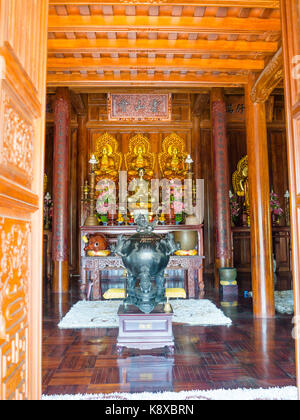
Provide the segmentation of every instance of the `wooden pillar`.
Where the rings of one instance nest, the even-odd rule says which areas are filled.
[[[84,221],[82,221],[80,212],[81,196],[81,188],[84,184],[87,179],[87,171],[88,153],[87,146],[88,148],[87,141],[87,130],[86,126],[87,122],[87,114],[78,115],[78,137],[77,154],[78,174],[77,178],[78,198],[78,203],[79,215],[78,222],[80,227]]]
[[[201,113],[200,115],[201,110],[197,108],[198,109],[193,109],[192,118],[192,129],[191,150],[191,155],[194,161],[193,167],[194,177],[196,179],[200,179],[200,165],[201,161],[200,152],[200,138],[201,134],[200,131]],[[196,100],[198,99],[197,97]]]
[[[54,103],[54,145],[53,168],[53,250],[52,254],[53,262],[53,293],[67,293],[69,289],[68,243],[68,218],[69,214],[68,201],[69,165],[70,123],[70,101],[69,90],[66,88],[57,88],[56,97]]]
[[[255,75],[250,75],[248,84],[245,89],[246,119],[247,137],[248,171],[250,207],[251,241],[251,258],[253,301],[253,313],[255,317],[264,318],[274,317],[274,289],[271,228],[269,173],[268,156],[265,102],[253,102],[251,98],[251,94],[255,81]]]
[[[82,196],[82,189],[87,179],[87,165],[88,159],[87,130],[86,126],[88,118],[86,114],[79,114],[78,117],[77,145],[77,212],[77,222],[78,230],[77,234],[78,252],[78,256],[82,255],[81,254],[81,236],[80,228],[84,223],[83,204],[81,200]],[[79,259],[78,257],[78,264],[77,268],[79,273],[80,268]]]
[[[230,188],[229,179],[228,150],[228,143],[226,131],[226,105],[224,100],[222,88],[213,88],[211,92],[211,111],[212,125],[213,147],[214,175],[214,189],[215,195],[214,204],[215,226],[215,271],[216,287],[219,288],[219,279],[218,268],[232,267],[231,225],[229,201],[229,192]]]

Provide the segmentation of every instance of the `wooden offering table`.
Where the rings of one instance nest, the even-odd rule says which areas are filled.
[[[172,355],[174,352],[174,338],[172,330],[172,323],[173,311],[169,313],[164,313],[164,304],[159,304],[149,315],[142,312],[136,307],[132,305],[121,305],[118,312],[119,322],[119,333],[117,341],[117,350],[119,354],[123,351],[123,347],[141,349],[140,350],[166,347]]]
[[[90,283],[93,287],[93,300],[102,299],[101,274],[101,270],[110,270],[125,269],[122,260],[119,256],[113,255],[106,257],[94,257],[86,256],[84,251],[85,245],[82,238],[96,233],[100,233],[105,235],[108,241],[109,245],[116,243],[118,234],[133,235],[136,231],[136,226],[83,226],[81,229],[81,295],[82,299],[86,299],[88,295],[89,284],[87,274],[90,271]],[[197,275],[198,283],[199,295],[204,295],[203,268],[203,225],[194,226],[190,225],[160,225],[155,228],[154,233],[160,234],[164,234],[181,230],[186,230],[197,231],[198,235],[198,255],[194,256],[171,256],[167,269],[174,270],[179,269],[187,271],[187,294],[189,298],[196,298],[195,274]]]

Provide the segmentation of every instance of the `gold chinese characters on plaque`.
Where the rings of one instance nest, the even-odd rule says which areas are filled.
[[[171,121],[172,103],[172,94],[108,94],[108,112],[109,120],[114,121],[126,120],[145,121],[157,121],[155,120],[167,121]]]

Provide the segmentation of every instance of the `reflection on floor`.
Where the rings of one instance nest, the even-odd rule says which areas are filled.
[[[163,349],[140,351],[133,349],[125,349],[122,356],[118,356],[116,350],[117,329],[58,330],[57,325],[58,321],[78,299],[77,286],[71,294],[59,299],[48,290],[44,294],[43,355],[43,394],[107,393],[119,391],[127,392],[158,391],[178,391],[183,390],[229,388],[249,388],[296,385],[294,342],[292,335],[292,316],[278,315],[272,320],[255,320],[252,316],[252,301],[243,297],[244,290],[249,290],[250,280],[242,277],[239,281],[239,295],[236,303],[220,301],[219,295],[211,287],[211,282],[207,278],[205,298],[209,298],[233,320],[232,327],[214,326],[210,327],[174,325],[173,329],[175,337],[175,354],[168,357]]]

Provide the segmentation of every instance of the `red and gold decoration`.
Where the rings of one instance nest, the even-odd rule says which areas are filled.
[[[126,120],[151,121],[160,120],[167,121],[171,121],[171,94],[108,94],[108,110],[109,120],[114,121]]]
[[[86,251],[88,256],[102,256],[104,257],[110,255],[110,251],[106,248],[108,248],[108,244],[106,239],[104,235],[100,234],[93,234],[88,237],[88,238],[85,236],[82,238],[84,243],[86,243],[86,245],[84,249],[84,251]]]

